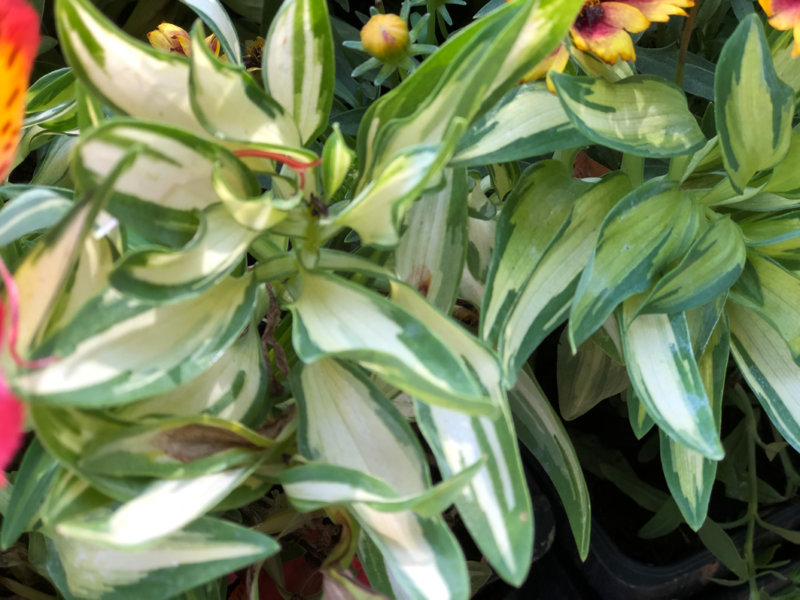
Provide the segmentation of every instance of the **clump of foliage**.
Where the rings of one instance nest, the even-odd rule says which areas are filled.
[[[256,597],[262,571],[288,596],[282,564],[305,554],[329,594],[350,597],[466,598],[489,574],[486,564],[467,560],[444,512],[452,505],[491,570],[513,586],[524,582],[531,562],[535,523],[517,440],[539,459],[562,498],[580,556],[589,552],[591,514],[588,491],[572,441],[527,363],[545,339],[562,327],[557,376],[561,414],[575,419],[606,398],[623,392],[636,435],[658,431],[660,458],[674,511],[714,549],[729,548],[722,528],[707,524],[709,500],[726,449],[720,433],[724,403],[744,414],[750,448],[758,442],[754,422],[763,411],[776,429],[770,456],[781,455],[792,495],[797,483],[785,445],[800,451],[800,177],[795,168],[800,140],[792,126],[800,77],[789,32],[768,34],[753,5],[664,1],[518,0],[485,4],[470,23],[456,29],[444,2],[404,2],[398,18],[374,13],[361,32],[332,14],[324,0],[286,0],[274,14],[231,1],[243,18],[234,22],[218,1],[183,0],[201,18],[188,30],[163,24],[152,46],[124,32],[88,0],[56,0],[53,14],[66,67],[47,72],[31,84],[14,166],[37,165],[25,182],[0,186],[0,242],[7,310],[0,409],[18,415],[0,459],[9,460],[20,442],[22,406],[32,435],[0,496],[0,547],[27,554],[8,584],[17,594],[37,592],[33,568],[66,598],[226,597],[226,575],[242,569],[240,591]],[[796,539],[758,516],[759,497],[751,486],[745,517],[750,544],[731,570],[757,594],[757,575],[772,564],[753,557],[752,529],[759,524]],[[655,24],[650,41],[671,40],[674,46],[634,48],[631,36]],[[611,167],[575,174],[587,148]],[[766,3],[770,24],[786,30],[786,16]],[[242,59],[241,32],[263,35]],[[724,44],[706,32],[721,23],[732,26]],[[0,25],[0,52],[16,43]],[[363,564],[370,590],[350,569]],[[18,143],[9,125],[7,153]]]

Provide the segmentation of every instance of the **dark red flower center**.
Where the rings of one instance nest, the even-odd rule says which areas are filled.
[[[604,10],[600,2],[585,4],[574,23],[575,28],[580,31],[590,33],[596,25],[603,21],[604,15]]]

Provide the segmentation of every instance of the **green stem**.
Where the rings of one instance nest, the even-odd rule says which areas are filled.
[[[627,153],[624,153],[623,155],[621,168],[622,172],[626,173],[630,179],[633,187],[635,188],[641,185],[644,181],[644,158]]]
[[[671,159],[669,164],[668,179],[671,181],[680,182],[683,178],[685,172],[691,160],[692,155],[690,154],[677,156]]]

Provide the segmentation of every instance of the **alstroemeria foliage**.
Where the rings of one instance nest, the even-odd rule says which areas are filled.
[[[237,29],[217,1],[184,1],[203,21],[161,26],[147,42],[127,35],[88,0],[56,0],[53,14],[67,68],[46,74],[31,87],[18,162],[38,148],[38,166],[30,184],[0,187],[0,248],[19,289],[18,351],[37,363],[3,372],[14,394],[27,405],[32,435],[3,508],[0,545],[9,549],[24,534],[41,571],[66,598],[171,598],[189,591],[219,598],[226,574],[249,567],[248,586],[301,546],[306,525],[327,517],[337,528],[320,560],[326,587],[350,590],[347,569],[357,553],[375,593],[414,599],[468,599],[472,567],[451,528],[452,506],[490,568],[511,585],[522,585],[530,567],[536,523],[517,442],[521,441],[541,462],[560,494],[581,557],[589,550],[591,510],[587,488],[570,438],[527,363],[548,336],[560,330],[559,379],[561,413],[573,419],[610,395],[625,393],[637,435],[656,425],[667,484],[685,521],[696,531],[704,523],[717,464],[725,452],[719,433],[729,355],[785,440],[800,452],[800,257],[798,208],[800,137],[792,128],[796,90],[782,80],[799,67],[776,66],[758,16],[744,17],[723,49],[710,84],[716,99],[700,124],[682,87],[656,74],[635,72],[632,34],[685,11],[690,0],[514,0],[487,11],[434,47],[419,65],[378,46],[382,34],[368,31],[362,46],[385,65],[386,91],[351,76],[357,60],[339,38],[359,33],[330,14],[325,0],[286,0],[259,32],[264,35],[261,70],[241,66]],[[548,57],[566,65],[562,42],[571,38],[577,74],[559,74],[519,87],[527,72]],[[619,158],[622,167],[594,177],[578,178],[575,157],[585,147]],[[437,41],[433,15],[407,0],[402,13],[429,42]],[[768,126],[752,127],[752,114],[761,114]],[[210,48],[204,22],[220,40]]]

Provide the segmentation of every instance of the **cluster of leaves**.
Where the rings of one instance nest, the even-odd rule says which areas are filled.
[[[0,246],[22,297],[18,346],[29,358],[54,358],[39,369],[3,367],[16,394],[27,403],[34,436],[0,501],[2,548],[12,548],[26,531],[29,560],[66,598],[225,597],[225,574],[250,566],[245,593],[256,594],[262,566],[282,586],[279,555],[296,558],[299,532],[324,514],[338,532],[318,557],[326,591],[356,597],[466,598],[485,569],[468,561],[442,513],[452,504],[495,573],[514,586],[524,581],[530,564],[535,523],[517,444],[518,438],[539,458],[561,495],[581,557],[588,554],[591,518],[588,490],[571,440],[526,363],[544,339],[565,324],[559,367],[561,414],[574,419],[608,396],[625,392],[632,427],[640,437],[657,425],[664,474],[678,513],[696,531],[706,526],[710,494],[725,450],[719,434],[727,374],[735,365],[782,438],[800,451],[800,177],[794,168],[800,137],[792,128],[800,71],[785,35],[768,42],[758,16],[744,13],[717,57],[709,105],[699,125],[680,87],[622,61],[611,67],[571,47],[580,74],[551,74],[554,95],[543,82],[519,86],[520,79],[562,41],[584,2],[577,0],[494,2],[420,63],[388,81],[389,93],[349,75],[360,59],[340,44],[358,31],[331,16],[324,0],[286,0],[268,22],[260,71],[245,69],[236,28],[217,1],[185,0],[219,39],[223,58],[209,50],[201,22],[192,27],[189,56],[163,53],[125,34],[87,0],[57,0],[54,11],[60,46],[69,66],[41,76],[30,89],[19,160],[37,149],[39,166],[29,183],[1,187]],[[586,146],[622,154],[622,168],[598,178],[573,178],[574,157]],[[449,24],[443,2],[430,2],[414,36],[433,43]],[[373,589],[363,589],[348,570],[357,553]],[[687,69],[687,85],[708,86],[703,77]],[[734,573],[754,582],[752,560]]]

